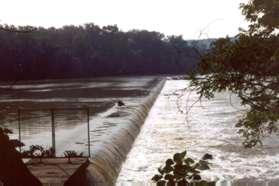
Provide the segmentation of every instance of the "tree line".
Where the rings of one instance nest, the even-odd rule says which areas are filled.
[[[0,31],[0,81],[31,80],[61,78],[75,78],[105,76],[130,75],[180,74],[184,74],[194,69],[200,58],[200,54],[206,48],[202,46],[195,47],[198,43],[188,42],[180,36],[166,36],[162,33],[143,30],[133,30],[126,32],[122,31],[115,25],[100,27],[91,23],[78,26],[71,25],[60,28],[24,27],[17,27],[10,25],[2,25]],[[15,32],[8,32],[5,30],[18,30]]]

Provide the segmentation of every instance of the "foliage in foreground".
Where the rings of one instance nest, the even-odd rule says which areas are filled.
[[[72,163],[71,158],[78,157],[83,157],[83,153],[77,153],[76,151],[70,150],[68,150],[64,152],[64,155],[67,159],[68,157],[68,163]]]
[[[174,154],[173,159],[169,159],[165,161],[165,166],[158,169],[159,174],[155,175],[152,179],[152,181],[156,182],[158,186],[163,185],[176,185],[174,184],[183,185],[191,185],[191,183],[201,183],[198,185],[207,184],[208,185],[213,184],[203,181],[200,175],[200,171],[210,169],[208,160],[213,159],[212,155],[208,154],[204,155],[201,160],[197,161],[196,161],[191,158],[186,156],[187,152],[185,151],[183,152]]]
[[[23,158],[39,158],[40,161],[38,162],[42,163],[42,159],[45,158],[51,158],[55,157],[54,149],[53,148],[45,149],[43,146],[39,145],[31,145],[29,148],[29,150],[24,151],[21,153]]]
[[[273,133],[278,133],[279,107],[279,37],[278,33],[279,23],[279,0],[273,0],[268,1],[258,0],[252,0],[245,4],[241,5],[242,12],[245,17],[250,23],[248,31],[241,31],[234,40],[227,38],[220,39],[213,43],[210,50],[203,57],[196,72],[191,76],[191,87],[199,93],[200,97],[210,98],[214,97],[214,93],[228,90],[237,95],[240,99],[242,105],[247,106],[248,110],[246,114],[235,124],[239,128],[239,132],[245,139],[243,143],[245,147],[253,147],[261,143],[262,137]]]

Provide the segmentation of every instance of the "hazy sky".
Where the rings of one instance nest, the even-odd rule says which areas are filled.
[[[244,20],[238,8],[240,2],[247,2],[247,0],[0,0],[0,18],[1,24],[29,25],[49,27],[51,26],[60,27],[64,25],[71,24],[77,25],[92,22],[99,25],[117,24],[122,30],[126,31],[132,29],[143,29],[159,31],[169,35],[183,35],[185,39],[193,38],[198,40],[201,30],[203,34],[202,38],[212,37],[231,36],[235,35],[238,31],[239,27],[244,27],[248,24]]]

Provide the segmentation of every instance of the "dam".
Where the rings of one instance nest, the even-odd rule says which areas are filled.
[[[12,119],[17,116],[13,109],[17,104],[23,109],[30,107],[39,108],[34,112],[22,113],[22,141],[27,145],[37,144],[51,147],[50,116],[42,110],[48,108],[81,108],[85,106],[90,108],[90,133],[91,155],[89,165],[86,172],[88,185],[116,186],[135,185],[151,185],[150,181],[153,175],[157,173],[157,168],[163,165],[164,161],[175,153],[187,150],[188,154],[195,159],[199,158],[205,153],[211,153],[214,158],[211,163],[211,169],[202,173],[202,177],[209,181],[215,181],[218,186],[240,186],[245,185],[268,186],[279,185],[279,166],[278,151],[279,142],[276,136],[266,137],[263,141],[264,145],[253,149],[244,149],[241,143],[243,139],[238,134],[234,124],[242,115],[245,111],[237,97],[228,92],[218,93],[214,99],[198,101],[198,95],[188,88],[189,82],[185,80],[166,80],[162,77],[136,77],[132,78],[111,78],[88,80],[79,80],[47,82],[38,84],[29,82],[15,85],[11,88],[6,85],[0,85],[1,89],[5,92],[0,100],[1,104],[7,106],[5,111],[1,112],[1,120],[6,121],[5,126],[13,130],[12,138],[17,138],[17,123]],[[82,111],[76,112],[61,111],[56,113],[56,124],[57,156],[63,156],[64,150],[73,150],[87,154],[86,120]],[[119,107],[118,103],[120,99],[124,104]]]
[[[87,169],[87,173],[88,182],[97,185],[114,185],[120,170],[121,166],[132,146],[149,111],[165,83],[165,77],[135,77],[123,78],[119,78],[103,78],[91,80],[70,80],[38,82],[24,82],[12,86],[3,84],[0,87],[3,93],[0,99],[1,104],[6,107],[1,112],[1,119],[4,127],[11,129],[13,133],[10,137],[16,139],[21,135],[21,140],[25,145],[22,150],[27,150],[30,145],[41,145],[47,148],[52,146],[52,138],[51,133],[53,122],[50,120],[55,120],[56,155],[59,157],[63,156],[63,152],[70,150],[74,150],[78,152],[83,152],[85,156],[88,156],[87,149],[88,149],[86,115],[81,108],[87,108],[91,111],[89,116],[90,124],[90,163]],[[18,117],[20,120],[21,125],[19,133],[18,126]],[[20,117],[17,116],[17,109],[20,109]],[[56,111],[50,115],[49,109]],[[118,105],[120,101],[123,105]]]

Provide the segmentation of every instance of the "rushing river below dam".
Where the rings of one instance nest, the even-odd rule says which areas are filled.
[[[204,99],[200,102],[197,102],[199,96],[194,92],[188,90],[188,81],[182,80],[168,80],[153,106],[137,139],[122,168],[117,184],[120,185],[147,185],[152,177],[157,173],[157,168],[163,165],[166,159],[171,158],[174,153],[186,150],[189,156],[197,159],[202,157],[203,154],[208,153],[212,154],[214,158],[211,162],[211,169],[202,173],[202,177],[208,180],[217,181],[217,185],[259,185],[263,186],[272,185],[279,185],[279,143],[278,136],[266,137],[263,141],[264,145],[253,149],[245,149],[242,145],[242,138],[237,134],[237,130],[234,125],[245,111],[237,97],[227,92],[216,94],[215,98],[211,100]]]

